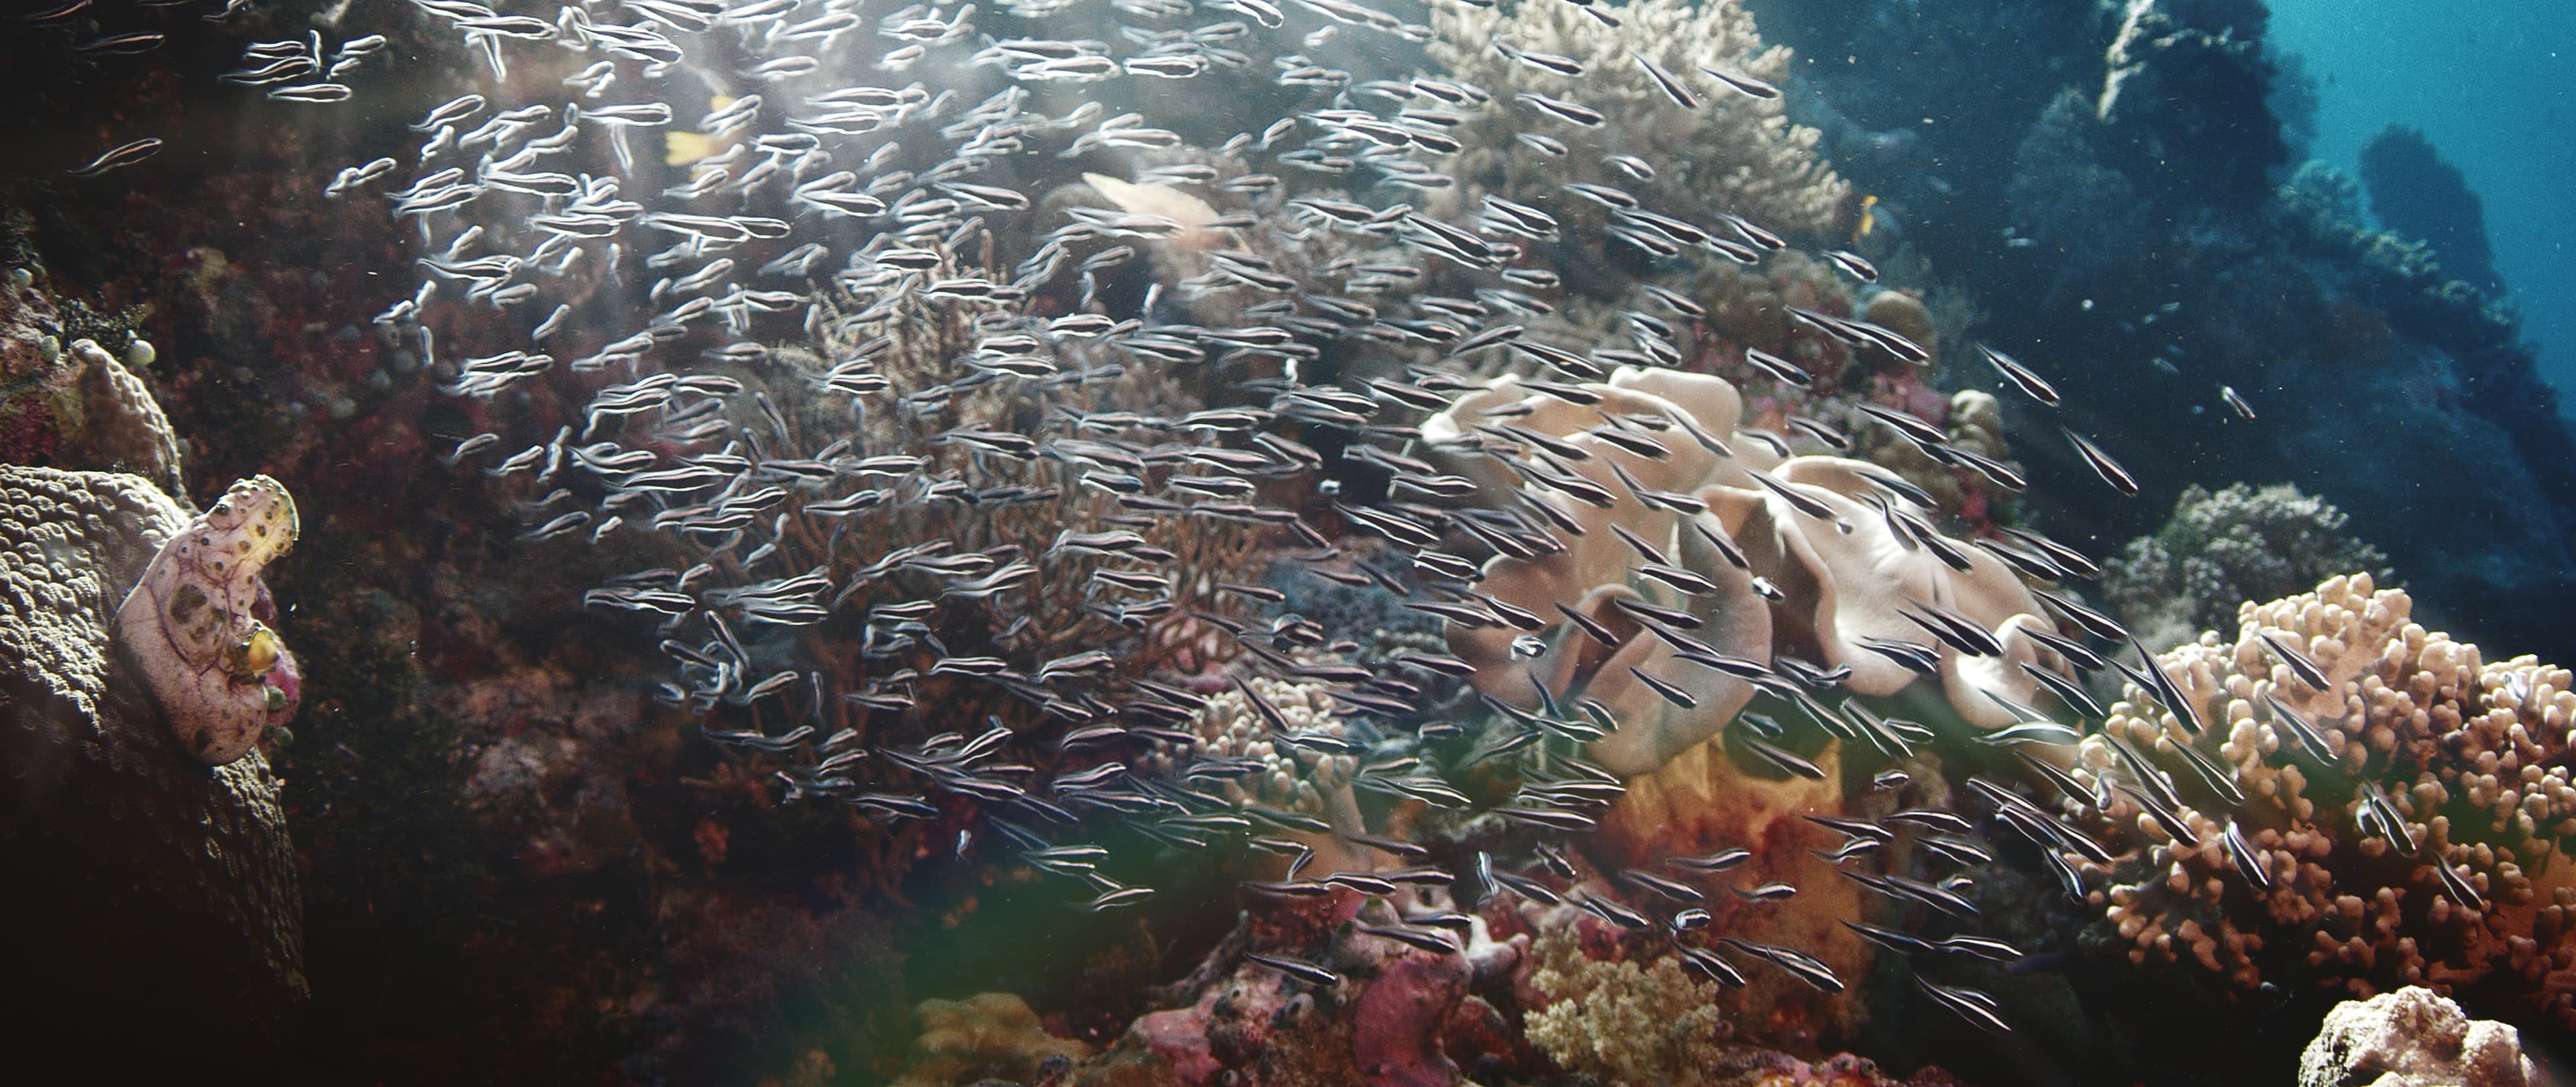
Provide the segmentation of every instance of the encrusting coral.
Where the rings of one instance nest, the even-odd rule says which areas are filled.
[[[60,311],[32,274],[18,269],[26,283],[0,287],[0,459],[12,463],[124,471],[140,476],[173,494],[181,488],[177,439],[157,402],[125,362],[94,341],[73,335],[75,323]],[[150,342],[131,338],[124,344],[127,358],[139,364],[156,354]]]
[[[1013,993],[985,992],[959,1000],[926,999],[915,1010],[921,1031],[913,1042],[902,1073],[892,1081],[892,1087],[959,1087],[1000,1078],[1016,1083],[1031,1081],[1050,1062],[1063,1063],[1080,1060],[1090,1052],[1081,1042],[1051,1036],[1023,998]]]
[[[2388,578],[2387,557],[2369,543],[2352,538],[2344,529],[2349,518],[2336,507],[2285,483],[2255,488],[2240,482],[2212,492],[2196,485],[2185,488],[2170,518],[2156,533],[2131,540],[2101,565],[2103,598],[2145,645],[2171,645],[2193,640],[2200,630],[2225,630],[2242,601],[2272,599],[2296,593],[2340,572],[2367,571],[2380,581]]]
[[[2091,903],[2105,912],[2103,936],[2135,962],[2173,962],[2215,974],[2243,991],[2265,983],[2340,990],[2357,997],[2417,983],[2498,1011],[2576,1027],[2576,868],[2565,851],[2576,839],[2576,790],[2565,762],[2576,721],[2576,676],[2528,657],[2488,663],[2476,648],[2409,622],[2409,597],[2356,575],[2329,579],[2312,592],[2242,609],[2235,639],[2208,634],[2157,659],[2207,730],[2195,740],[2171,709],[2155,709],[2135,687],[2077,752],[2075,778],[2098,796],[2070,804],[2112,856],[2112,864],[2078,863]],[[2177,751],[2187,744],[2245,795],[2235,811]],[[2170,827],[2146,808],[2156,792],[2175,800]],[[2323,675],[2300,677],[2311,661]]]

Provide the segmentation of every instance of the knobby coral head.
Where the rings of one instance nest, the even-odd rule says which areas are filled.
[[[293,657],[266,622],[272,609],[259,572],[293,545],[300,528],[293,499],[278,481],[262,475],[236,482],[223,497],[164,544],[119,609],[115,632],[144,685],[164,712],[182,749],[208,766],[226,765],[247,753],[269,727],[292,719],[300,694],[300,677]]]

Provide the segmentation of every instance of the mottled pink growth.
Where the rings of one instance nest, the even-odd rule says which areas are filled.
[[[294,504],[283,485],[264,475],[237,482],[207,511],[163,545],[118,611],[116,636],[136,666],[138,676],[166,714],[181,748],[208,765],[224,765],[248,753],[268,727],[291,719],[301,692],[294,660],[273,631],[257,618],[267,593],[257,574],[292,545],[300,529]]]
[[[1437,1034],[1467,992],[1471,969],[1463,955],[1413,952],[1387,959],[1382,972],[1359,997],[1352,1046],[1353,1059],[1373,1087],[1448,1087],[1459,1082],[1459,1068],[1442,1053]]]

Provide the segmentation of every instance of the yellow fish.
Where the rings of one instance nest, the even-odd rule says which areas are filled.
[[[715,155],[726,146],[709,136],[695,132],[665,131],[665,161],[668,166],[684,166]],[[729,96],[715,95],[711,99],[709,108],[711,112],[731,104],[735,99]]]
[[[1864,194],[1861,203],[1861,214],[1852,236],[1853,243],[1857,243],[1868,236],[1874,225],[1874,213],[1872,209],[1879,199],[1874,195]]]

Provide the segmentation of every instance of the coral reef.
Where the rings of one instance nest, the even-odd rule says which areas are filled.
[[[1620,600],[1686,608],[1702,624],[1690,633],[1720,653],[1758,660],[1813,653],[1825,668],[1849,666],[1852,692],[1888,696],[1912,683],[1917,674],[1862,642],[1921,639],[1925,629],[1905,616],[1910,602],[1957,610],[2008,646],[2002,656],[1971,657],[1939,645],[1941,682],[1956,713],[1986,728],[2001,727],[2012,717],[1983,692],[2027,701],[2035,683],[2013,666],[2036,655],[2021,627],[2046,621],[2013,570],[1990,553],[1951,545],[1965,569],[1955,569],[1900,526],[1900,516],[1922,516],[1913,500],[1873,479],[1874,465],[1828,457],[1776,458],[1736,429],[1740,400],[1731,384],[1712,376],[1624,369],[1587,389],[1604,397],[1605,410],[1670,422],[1657,459],[1582,428],[1593,416],[1508,378],[1464,397],[1424,425],[1425,442],[1492,493],[1542,503],[1586,530],[1560,553],[1528,558],[1499,555],[1485,566],[1486,592],[1554,629],[1554,642],[1538,657],[1515,654],[1515,626],[1453,627],[1452,648],[1478,668],[1477,685],[1495,696],[1534,706],[1540,684],[1561,700],[1585,694],[1609,707],[1621,726],[1591,751],[1614,774],[1643,774],[1718,733],[1755,694],[1750,681],[1703,663],[1684,672],[1676,645],[1619,607]],[[1495,446],[1466,420],[1505,407],[1524,407],[1518,425],[1588,454],[1570,470],[1608,494],[1625,487],[1688,497],[1707,511],[1691,515],[1635,500],[1604,513],[1543,476],[1508,478]],[[1636,678],[1632,668],[1663,676],[1689,694],[1687,706]],[[1662,559],[1646,558],[1614,525],[1700,581],[1661,576]],[[1613,647],[1559,613],[1566,608],[1623,639]],[[1720,456],[1690,435],[1693,430],[1725,443],[1734,455]]]
[[[1487,7],[1439,5],[1430,10],[1436,37],[1426,48],[1448,76],[1483,87],[1497,103],[1454,132],[1467,149],[1449,163],[1466,206],[1487,194],[1598,219],[1557,190],[1564,183],[1599,183],[1629,189],[1650,209],[1708,225],[1731,212],[1783,233],[1821,232],[1836,221],[1851,190],[1816,155],[1816,130],[1789,124],[1779,98],[1757,98],[1723,87],[1699,70],[1711,66],[1745,78],[1776,83],[1788,77],[1790,50],[1762,44],[1751,15],[1735,0],[1695,5],[1655,0],[1618,7],[1614,27],[1577,4],[1533,3]],[[1528,92],[1569,100],[1619,119],[1617,124],[1585,127],[1560,121],[1514,97]],[[1636,57],[1642,56],[1696,90],[1697,109],[1683,108]],[[1514,59],[1503,48],[1569,57],[1583,69],[1578,78]],[[1539,155],[1514,140],[1524,130],[1560,138],[1568,151],[1562,157]],[[1641,180],[1606,160],[1628,154],[1657,165],[1656,176]]]
[[[2157,659],[2206,731],[2195,737],[2173,707],[2156,708],[2136,686],[2076,754],[2076,778],[2099,795],[2067,803],[2113,855],[2113,864],[2081,864],[2090,901],[2105,912],[2101,936],[2135,963],[2176,963],[2246,992],[2266,983],[2361,997],[2417,983],[2480,1008],[2576,1027],[2575,866],[2564,851],[2576,838],[2576,793],[2563,757],[2576,706],[2570,673],[2525,657],[2490,663],[2474,648],[2409,622],[2410,598],[2356,575],[2329,579],[2313,592],[2241,608],[2236,638],[2208,634]],[[2224,795],[2209,798],[2223,780],[2245,797],[2231,814]],[[2190,772],[2189,747],[2207,773]]]
[[[1335,717],[1336,705],[1326,684],[1257,677],[1244,681],[1250,692],[1278,712],[1287,727],[1275,728],[1250,703],[1244,690],[1229,690],[1210,695],[1193,716],[1193,730],[1204,738],[1194,745],[1176,745],[1166,739],[1156,739],[1153,751],[1140,760],[1142,770],[1175,777],[1204,759],[1243,760],[1254,766],[1248,773],[1224,782],[1219,789],[1227,801],[1321,816],[1352,832],[1362,829],[1349,784],[1359,761],[1338,748],[1352,730],[1351,723]]]
[[[2392,233],[2422,242],[2432,250],[2444,272],[2490,295],[2503,295],[2505,286],[2495,271],[2481,201],[2457,168],[2444,160],[2421,129],[2391,124],[2361,147],[2359,168],[2375,217]]]
[[[2106,72],[2091,111],[2109,139],[2114,159],[2126,175],[2145,184],[2150,197],[2164,203],[2186,195],[2202,201],[2242,200],[2259,205],[2271,171],[2284,163],[2288,149],[2274,125],[2245,126],[2244,117],[2267,118],[2272,71],[2260,47],[2268,10],[2256,0],[2125,0],[2118,27],[2103,57]],[[2183,146],[2197,149],[2193,155],[2175,154]]]
[[[29,258],[0,287],[0,647],[0,806],[11,814],[0,844],[0,868],[19,889],[0,910],[0,971],[12,979],[0,1004],[19,1075],[102,1078],[245,1074],[279,1060],[296,1041],[308,996],[301,897],[276,775],[253,744],[294,713],[300,677],[273,630],[274,607],[258,574],[294,537],[292,502],[272,479],[245,479],[202,516],[185,504],[178,438],[146,383],[92,339],[76,337],[80,306],[58,315]],[[123,354],[138,366],[152,362],[153,345],[128,334]],[[154,1046],[134,1047],[128,1023],[156,1023]]]
[[[1719,1066],[1734,1032],[1723,1013],[1716,984],[1687,970],[1678,957],[1663,957],[1642,968],[1634,961],[1604,961],[1586,957],[1579,942],[1563,932],[1550,932],[1533,944],[1538,965],[1529,982],[1547,1001],[1527,1016],[1524,1026],[1530,1040],[1565,1068],[1620,1085],[1697,1084]]]
[[[2576,444],[2501,298],[2445,273],[2428,249],[2370,226],[2356,186],[2316,163],[2280,177],[2298,118],[2275,47],[2266,46],[2261,6],[2234,0],[2076,6],[2027,0],[1963,0],[1931,13],[1901,0],[1754,3],[1767,37],[1831,62],[1800,66],[1807,93],[1790,96],[1792,119],[1822,128],[1835,168],[1874,198],[1878,228],[1859,248],[1889,266],[1872,241],[1887,234],[1983,296],[2031,299],[1980,321],[1974,335],[2054,374],[2077,363],[2098,403],[2118,403],[2117,429],[2170,436],[2156,459],[2143,504],[2058,485],[2084,476],[2080,462],[2044,457],[2026,463],[2051,532],[2115,542],[2153,531],[2174,494],[2190,481],[2291,480],[2351,515],[2351,531],[2389,551],[2425,617],[2464,635],[2567,659],[2576,648],[2564,625],[2538,620],[2576,600],[2567,545],[2576,498]],[[2452,531],[2422,532],[2422,494],[2453,494]],[[2244,420],[2220,401],[2222,385],[2250,400],[2260,417]],[[2007,431],[2040,423],[2006,395]],[[2277,124],[2263,103],[2266,85],[2287,116]]]
[[[252,749],[210,770],[180,743],[144,688],[148,681],[118,650],[113,616],[150,561],[187,532],[187,513],[154,485],[133,475],[0,465],[0,714],[9,833],[0,837],[0,867],[17,886],[43,891],[9,895],[0,917],[11,937],[0,943],[0,971],[12,979],[0,999],[18,1072],[40,1082],[54,1075],[154,1077],[180,1069],[219,1077],[265,1069],[290,1050],[306,999],[300,895],[276,779],[264,757]],[[154,1045],[134,1045],[134,1023],[153,1023]]]
[[[1179,990],[1184,1005],[1141,1016],[1103,1057],[1082,1069],[1075,1082],[1102,1085],[1170,1081],[1195,1087],[1225,1084],[1258,1087],[1320,1082],[1369,1084],[1373,1087],[1447,1087],[1459,1081],[1459,1071],[1441,1042],[1479,969],[1480,949],[1455,944],[1445,953],[1357,931],[1349,923],[1355,916],[1364,924],[1395,908],[1384,899],[1369,903],[1345,892],[1314,905],[1276,910],[1256,921],[1248,919]],[[1308,947],[1323,947],[1305,969],[1322,973],[1302,978],[1245,956],[1249,945],[1293,959]]]
[[[2470,1019],[2456,1003],[2418,985],[2338,1005],[2300,1058],[2299,1087],[2532,1087],[2546,1082],[2523,1050],[2515,1027],[2494,1021]]]
[[[958,1000],[925,1000],[915,1009],[920,1029],[900,1075],[891,1082],[891,1087],[965,1087],[994,1078],[1021,1084],[1032,1080],[1051,1062],[1060,1065],[1078,1061],[1089,1055],[1089,1046],[1048,1034],[1036,1013],[1016,993],[986,992]]]
[[[11,283],[0,284],[0,462],[128,471],[172,493],[180,488],[177,438],[148,388],[123,362],[89,338],[80,336],[27,268],[10,268]],[[155,351],[148,341],[130,338],[125,348],[128,359],[148,361]]]
[[[2349,537],[2346,513],[2288,483],[2255,487],[2240,482],[2214,492],[2195,486],[2185,489],[2166,524],[2153,535],[2131,540],[2102,564],[2101,590],[2106,601],[2143,644],[2162,646],[2190,642],[2202,630],[2222,630],[2234,623],[2240,602],[2280,598],[2308,588],[2338,573],[2364,571],[2383,584],[2390,578],[2386,556],[2367,542]]]

